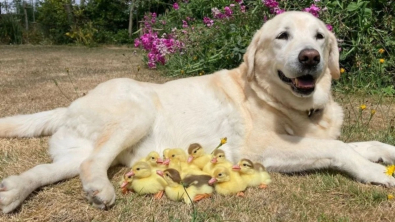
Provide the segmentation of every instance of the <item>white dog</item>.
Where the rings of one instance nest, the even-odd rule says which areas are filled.
[[[394,186],[395,179],[385,174],[386,167],[375,162],[395,163],[395,147],[378,142],[345,143],[335,139],[339,136],[343,117],[342,109],[332,98],[330,91],[331,79],[339,78],[338,49],[335,37],[320,20],[305,12],[286,12],[270,20],[255,34],[240,66],[232,70],[224,70],[205,76],[181,79],[162,84],[145,83],[127,79],[114,79],[99,85],[85,96],[76,100],[68,107],[27,115],[0,118],[0,137],[32,137],[52,134],[49,144],[53,163],[39,165],[21,174],[5,178],[0,185],[0,207],[4,213],[15,210],[32,191],[41,186],[79,175],[88,198],[96,207],[104,209],[112,205],[115,199],[114,189],[107,176],[109,166],[116,164],[130,165],[153,150],[160,152],[167,147],[182,147],[186,149],[189,144],[197,142],[210,150],[217,145],[221,137],[228,137],[228,143],[223,146],[227,156],[234,161],[244,157],[261,162],[269,171],[292,172],[323,168],[334,168],[346,172],[360,182]]]

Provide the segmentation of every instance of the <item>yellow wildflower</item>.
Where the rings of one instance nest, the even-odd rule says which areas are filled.
[[[194,56],[193,60],[197,60],[197,58],[198,57]]]
[[[344,73],[345,71],[345,69],[344,68],[340,68],[340,73]]]
[[[390,200],[394,199],[394,196],[392,194],[388,194],[387,197],[388,200]]]
[[[385,173],[390,176],[392,176],[394,173],[395,169],[395,165],[390,165],[386,167],[387,171]]]
[[[185,73],[184,70],[181,70],[180,73],[183,74]]]
[[[225,138],[221,138],[221,143],[222,145],[226,143],[227,141],[227,137],[223,137]]]
[[[68,32],[65,33],[66,36],[70,36],[70,33]]]
[[[366,105],[364,104],[363,103],[360,107],[361,110],[365,110],[366,109]]]
[[[382,54],[386,51],[382,48],[381,48],[377,51],[381,54]]]
[[[216,150],[220,147],[227,142],[227,137],[223,137],[225,138],[221,138],[221,141],[220,144],[210,153],[213,154],[215,150]]]
[[[380,63],[384,63],[386,61],[384,59],[380,59],[379,61]]]
[[[373,116],[376,112],[376,110],[374,109],[371,110],[371,115]]]

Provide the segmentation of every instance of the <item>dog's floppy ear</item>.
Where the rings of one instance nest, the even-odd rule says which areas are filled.
[[[333,79],[337,79],[336,80],[340,78],[339,59],[339,51],[336,38],[334,34],[330,32],[329,33],[329,52],[328,67],[332,76]]]
[[[258,44],[260,37],[260,30],[258,30],[254,35],[251,42],[246,51],[243,58],[245,63],[247,66],[247,70],[246,74],[247,76],[247,80],[250,81],[254,78],[255,55],[257,50]]]

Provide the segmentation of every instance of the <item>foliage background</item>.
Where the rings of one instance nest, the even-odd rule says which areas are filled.
[[[0,42],[4,44],[77,44],[91,46],[102,44],[126,44],[132,47],[136,38],[140,38],[145,34],[150,34],[151,45],[143,59],[148,63],[156,56],[152,49],[156,42],[166,41],[180,41],[178,48],[173,45],[154,66],[167,75],[176,76],[204,75],[223,68],[232,68],[241,63],[242,56],[254,33],[265,21],[277,14],[269,4],[277,3],[279,9],[287,11],[311,8],[314,4],[319,10],[318,15],[326,24],[330,24],[338,39],[341,50],[340,64],[344,72],[335,89],[344,92],[360,90],[387,95],[395,95],[395,64],[393,56],[395,52],[395,2],[383,0],[322,0],[282,1],[266,0],[119,0],[84,0],[78,5],[72,0],[38,0],[33,6],[32,1],[15,0],[10,3],[0,2],[1,9],[0,22]],[[217,8],[221,13],[225,13],[225,6],[232,10],[232,15],[222,19],[214,18],[212,8]],[[146,27],[148,20],[152,19],[152,12],[156,15],[155,22]],[[130,11],[132,14],[132,29],[128,31]],[[215,23],[209,27],[204,21],[205,17]],[[25,16],[28,18],[29,29],[26,29]],[[178,6],[177,11],[174,7],[175,2]],[[242,13],[241,6],[246,7]],[[28,12],[24,15],[24,9]]]

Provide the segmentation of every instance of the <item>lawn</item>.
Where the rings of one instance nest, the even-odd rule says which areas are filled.
[[[123,195],[119,188],[119,181],[126,168],[120,166],[109,169],[109,176],[117,191],[117,198],[115,206],[107,211],[98,210],[89,205],[83,194],[81,182],[78,177],[41,188],[30,195],[20,208],[12,214],[6,215],[0,213],[0,221],[393,221],[395,200],[387,200],[387,194],[395,194],[395,189],[363,184],[354,181],[342,173],[330,171],[320,171],[288,175],[272,173],[273,183],[266,189],[248,189],[245,197],[222,197],[218,195],[200,202],[191,207],[179,202],[172,202],[164,198],[158,201],[149,196]],[[161,75],[159,72],[146,69],[138,52],[128,48],[106,47],[90,48],[63,46],[0,46],[0,117],[17,114],[32,113],[69,105],[71,101],[83,95],[99,83],[112,78],[125,77],[146,81],[161,83],[172,79]],[[378,140],[395,145],[394,131],[395,119],[395,99],[376,95],[343,93],[343,89],[336,88],[335,99],[344,106],[345,118],[342,140],[348,141],[369,140]],[[51,161],[47,152],[48,137],[40,138],[12,139],[0,138],[0,178],[20,173],[40,163],[46,163]],[[366,110],[361,110],[360,105],[366,105]]]

